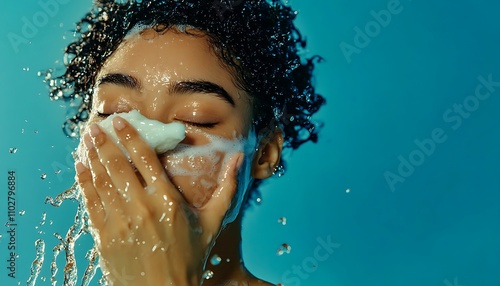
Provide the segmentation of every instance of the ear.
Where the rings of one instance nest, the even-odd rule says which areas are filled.
[[[274,172],[280,161],[282,152],[283,144],[284,139],[283,138],[282,130],[278,128],[273,131],[271,131],[262,138],[259,144],[259,147],[253,159],[252,166],[252,177],[259,179],[265,179],[271,176]]]

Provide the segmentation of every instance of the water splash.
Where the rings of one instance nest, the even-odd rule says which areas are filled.
[[[85,286],[89,285],[91,281],[95,275],[96,271],[99,267],[98,258],[98,253],[95,247],[89,250],[86,255],[86,259],[90,261],[85,271],[84,275],[82,279],[82,285]]]
[[[31,273],[29,278],[27,281],[27,285],[30,286],[34,286],[36,282],[36,280],[40,272],[43,265],[44,260],[45,248],[45,243],[42,239],[38,239],[35,243],[36,253],[36,257],[31,266]]]
[[[78,187],[77,183],[74,183],[71,187],[62,193],[58,195],[54,198],[50,197],[51,196],[46,197],[45,201],[46,205],[48,203],[55,207],[59,207],[62,203],[64,201],[68,199],[73,200],[77,200],[78,194]]]
[[[285,225],[287,224],[287,220],[286,217],[281,217],[278,219],[278,223],[282,224],[280,225]]]
[[[291,246],[289,244],[285,243],[284,243],[278,248],[277,255],[280,256],[286,253],[287,254],[289,254],[291,251]]]
[[[39,224],[42,225],[44,225],[46,220],[46,212],[43,212],[42,215],[41,220]]]
[[[56,275],[58,271],[57,262],[56,264],[57,258],[61,250],[64,249],[64,245],[62,241],[60,244],[56,245],[53,249],[53,256],[52,261],[50,266],[51,274],[51,282],[53,286],[55,286],[57,282]],[[58,235],[57,233],[53,234],[57,237]],[[60,240],[62,239],[61,237]]]
[[[83,234],[89,233],[88,228],[88,218],[83,203],[82,198],[76,183],[74,185],[54,198],[47,197],[44,203],[49,203],[53,206],[58,207],[66,200],[74,200],[78,202],[78,208],[74,220],[74,224],[68,229],[65,238],[58,233],[53,233],[59,242],[53,249],[53,257],[50,265],[51,277],[51,284],[55,286],[57,282],[56,276],[58,272],[57,259],[62,250],[65,252],[65,257],[64,278],[63,285],[73,286],[77,284],[78,277],[75,253],[75,243],[79,238]],[[82,280],[82,285],[88,285],[94,275],[97,268],[97,256],[96,252],[91,250],[87,254],[87,258],[89,262]],[[29,281],[30,285],[35,285],[37,277],[43,262],[44,248],[43,240],[37,240],[42,242],[43,247],[37,247],[37,258],[33,264],[32,271]],[[40,225],[45,224],[46,214],[44,211]],[[38,258],[41,254],[42,259]]]

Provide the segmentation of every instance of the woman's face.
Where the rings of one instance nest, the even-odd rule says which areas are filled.
[[[217,185],[218,178],[225,162],[238,147],[242,151],[241,144],[251,131],[252,106],[248,95],[236,86],[233,75],[214,54],[205,36],[201,35],[194,36],[172,30],[161,33],[150,29],[128,36],[101,68],[97,78],[97,84],[93,95],[92,108],[89,123],[99,122],[110,114],[137,110],[146,117],[166,123],[176,121],[186,124],[186,137],[176,149],[159,157],[172,182],[182,193],[187,202],[196,207],[201,207],[209,200]]]

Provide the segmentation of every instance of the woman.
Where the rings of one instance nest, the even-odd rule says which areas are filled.
[[[250,274],[243,265],[240,252],[241,206],[260,182],[282,168],[282,148],[296,148],[303,143],[317,138],[315,124],[309,120],[324,102],[311,85],[313,58],[303,63],[297,53],[306,45],[292,23],[296,13],[279,1],[170,1],[141,1],[122,4],[106,1],[99,1],[77,26],[77,40],[66,48],[67,70],[52,88],[51,95],[56,98],[83,99],[76,116],[66,124],[66,129],[75,134],[79,128],[82,139],[78,149],[77,178],[90,221],[91,232],[100,257],[100,265],[106,279],[114,285],[270,285]],[[113,119],[113,126],[129,158],[96,123],[109,115],[136,110],[146,117],[165,123],[176,121],[185,125],[186,137],[176,149],[163,154],[156,154],[131,125],[119,116]],[[215,255],[223,260],[212,273],[206,259]]]

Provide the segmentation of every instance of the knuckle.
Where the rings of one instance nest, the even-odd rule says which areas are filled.
[[[137,214],[137,218],[139,222],[150,221],[155,218],[155,212],[151,209],[153,208],[149,208],[142,206],[140,207],[138,207],[136,211]]]
[[[102,188],[104,187],[109,188],[111,185],[109,181],[108,180],[107,175],[101,174],[96,174],[93,179],[94,183],[94,185],[98,188]]]

